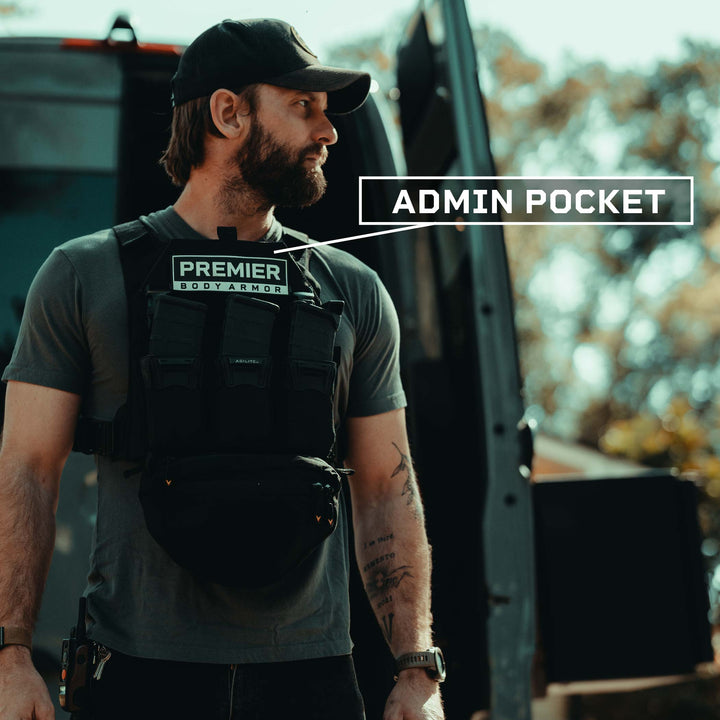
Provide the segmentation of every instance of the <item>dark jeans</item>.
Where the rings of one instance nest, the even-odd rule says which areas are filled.
[[[314,720],[363,720],[365,716],[351,655],[293,662],[250,664],[232,666],[151,660],[130,657],[113,651],[93,692],[94,711],[88,716],[88,720],[205,720],[280,720],[286,718]]]

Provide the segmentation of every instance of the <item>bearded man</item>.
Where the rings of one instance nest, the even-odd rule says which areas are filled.
[[[322,66],[292,27],[279,20],[224,21],[203,33],[185,50],[173,81],[173,135],[161,161],[181,193],[175,205],[119,227],[66,242],[55,250],[34,278],[14,356],[4,375],[8,390],[0,469],[0,720],[54,716],[44,683],[31,664],[29,645],[52,552],[59,477],[71,447],[97,455],[99,511],[77,641],[88,646],[85,690],[77,692],[78,662],[68,661],[65,706],[81,718],[364,718],[352,662],[348,600],[348,531],[341,480],[348,475],[357,557],[369,596],[398,665],[397,681],[386,705],[386,719],[442,718],[438,683],[444,676],[441,651],[431,646],[430,555],[408,444],[398,363],[398,322],[391,300],[374,272],[345,252],[325,246],[277,254],[304,241],[302,234],[282,227],[273,215],[276,206],[304,207],[319,200],[327,185],[321,168],[338,136],[327,114],[351,112],[365,100],[371,79],[364,73]],[[335,429],[344,426],[346,452],[340,458]]]

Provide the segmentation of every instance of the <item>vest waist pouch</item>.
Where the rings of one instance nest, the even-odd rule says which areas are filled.
[[[150,458],[142,475],[139,494],[149,532],[177,564],[185,568],[201,579],[237,588],[258,588],[273,584],[297,567],[333,532],[338,521],[338,510],[341,482],[338,470],[318,457],[238,454],[218,454],[175,458]]]

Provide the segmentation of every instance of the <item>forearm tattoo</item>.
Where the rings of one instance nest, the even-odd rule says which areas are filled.
[[[394,442],[392,443],[400,456],[400,462],[393,471],[391,477],[395,477],[400,474],[404,474],[405,478],[401,495],[406,497],[406,504],[411,507],[414,517],[419,520],[422,518],[422,512],[418,495],[415,475],[411,460],[407,455],[403,453],[399,446]]]
[[[387,552],[383,553],[380,546],[394,539],[394,533],[390,532],[385,535],[363,543],[363,550],[377,548],[380,552],[374,557],[370,556],[362,567],[362,572],[365,582],[365,587],[369,600],[377,611],[393,603],[393,591],[397,589],[406,577],[413,577],[411,565],[398,565],[396,559],[396,552],[389,547]],[[392,635],[392,624],[393,612],[382,616],[381,620],[385,634],[390,643]]]
[[[376,538],[375,540],[367,541],[363,543],[363,549],[367,549],[394,539],[394,534],[391,532],[386,535]]]
[[[391,600],[391,591],[397,589],[403,580],[407,577],[413,577],[411,571],[413,566],[407,565],[403,565],[390,570],[380,568],[372,574],[366,586],[368,596],[373,601],[379,598]],[[379,603],[378,607],[382,606]]]
[[[394,612],[389,612],[380,616],[381,609],[387,606],[391,610],[393,601],[392,591],[398,588],[406,577],[413,577],[411,565],[404,565],[389,569],[379,568],[372,573],[366,585],[366,591],[369,598],[380,618],[383,633],[388,643],[392,644],[393,632],[393,624]],[[395,553],[391,553],[378,560],[381,565],[394,558]],[[375,560],[370,562],[364,569],[366,576],[373,567]]]
[[[383,615],[381,619],[382,629],[384,635],[388,643],[391,644],[392,640],[393,630],[393,623],[394,613],[390,613],[387,615]]]
[[[394,542],[394,532],[388,532],[372,540],[363,541],[362,550],[370,552],[363,559],[362,572],[368,597],[379,619],[385,639],[390,644],[393,638],[394,602],[393,595],[406,578],[414,578],[412,565],[402,564],[402,557],[397,557]],[[422,508],[411,458],[402,451],[398,444],[392,443],[399,455],[399,462],[392,472],[391,477],[403,480],[401,494],[416,520],[422,521]]]

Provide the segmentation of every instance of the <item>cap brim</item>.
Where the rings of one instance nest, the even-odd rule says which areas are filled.
[[[368,73],[321,65],[317,64],[308,66],[275,78],[269,78],[265,82],[283,87],[316,92],[328,92],[328,112],[336,114],[350,113],[360,107],[366,99],[370,90],[371,78]]]

